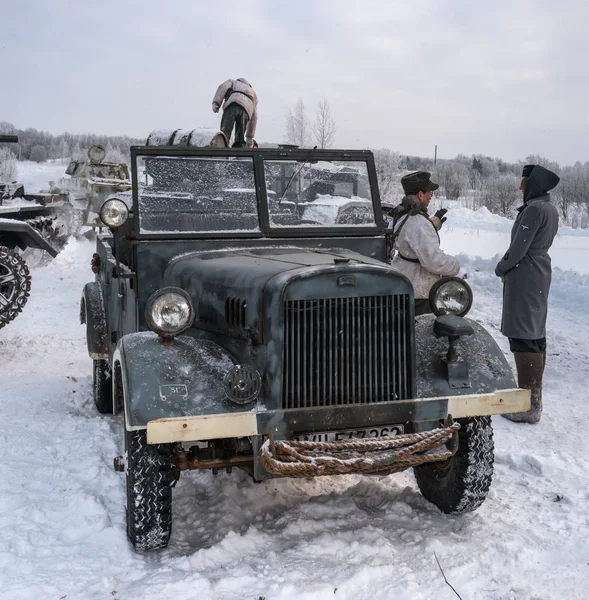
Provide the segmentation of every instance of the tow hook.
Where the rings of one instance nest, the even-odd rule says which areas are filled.
[[[123,456],[116,456],[113,461],[114,470],[120,472],[125,472],[126,468],[126,464],[125,459]]]

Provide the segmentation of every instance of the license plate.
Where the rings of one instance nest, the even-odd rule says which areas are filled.
[[[392,437],[404,433],[404,426],[401,424],[386,426],[380,426],[368,428],[322,432],[311,432],[298,434],[293,437],[294,440],[299,441],[324,442],[330,442],[361,439],[378,439],[388,437]]]

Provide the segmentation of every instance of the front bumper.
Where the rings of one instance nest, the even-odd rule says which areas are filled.
[[[453,419],[530,411],[530,390],[515,388],[490,393],[442,397],[357,405],[350,405],[269,411],[257,411],[165,418],[149,421],[147,425],[147,440],[149,444],[199,441],[265,435],[271,429],[276,439],[287,439],[296,433],[337,430],[412,422],[416,424],[439,421],[451,415]]]

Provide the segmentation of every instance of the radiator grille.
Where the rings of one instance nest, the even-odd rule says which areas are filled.
[[[283,364],[283,408],[297,408],[349,404],[362,404],[409,398],[411,391],[411,343],[408,295],[380,296],[285,301],[285,314]]]

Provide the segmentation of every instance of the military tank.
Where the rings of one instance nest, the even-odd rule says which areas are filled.
[[[29,267],[22,253],[30,249],[35,249],[54,257],[58,254],[59,244],[65,233],[64,227],[54,207],[37,203],[26,196],[23,185],[0,182],[0,329],[13,320],[21,312],[29,297],[31,285],[31,277]],[[0,143],[18,143],[18,137],[11,135],[0,135]]]

